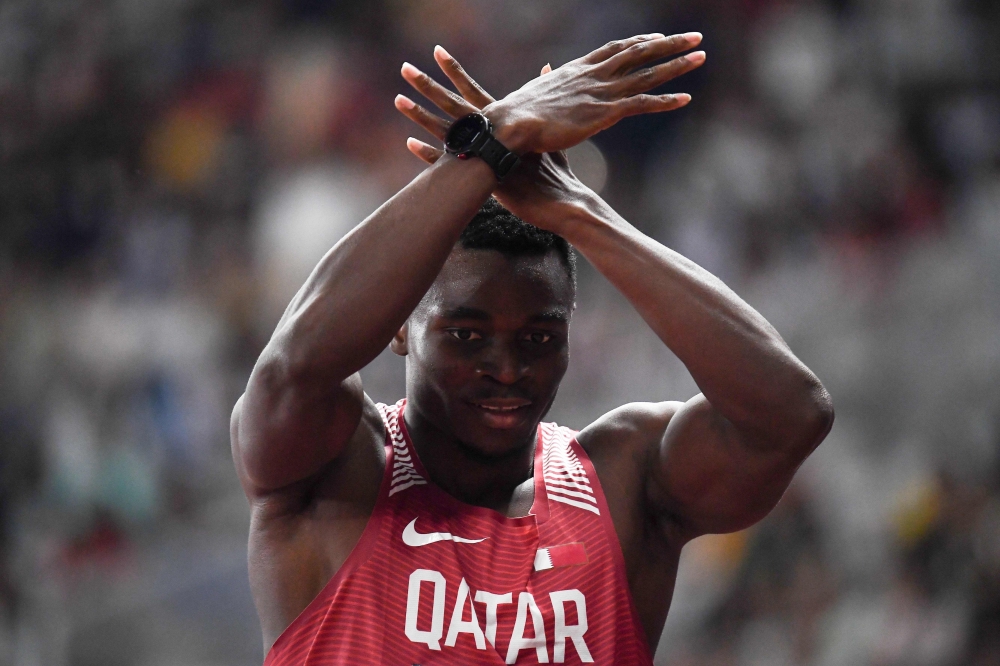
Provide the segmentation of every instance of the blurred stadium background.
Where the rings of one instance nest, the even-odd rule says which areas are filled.
[[[229,666],[259,664],[264,654],[245,575],[247,511],[230,462],[226,420],[257,355],[291,294],[324,250],[423,167],[403,146],[412,129],[392,108],[404,59],[433,72],[432,46],[443,43],[494,95],[506,94],[550,62],[556,66],[613,38],[644,32],[702,30],[709,63],[677,87],[695,95],[690,107],[667,116],[629,119],[573,152],[576,169],[635,225],[713,270],[767,316],[831,390],[837,407],[837,425],[772,516],[746,533],[700,539],[685,549],[675,602],[656,660],[669,666],[981,666],[1000,663],[1000,4],[988,0],[715,0],[704,2],[469,0],[411,1],[3,0],[0,4],[0,666]],[[576,427],[625,400],[687,399],[696,390],[689,376],[602,278],[584,268],[572,334],[573,363],[552,418]],[[383,354],[364,374],[369,394],[386,402],[402,396],[402,362]]]

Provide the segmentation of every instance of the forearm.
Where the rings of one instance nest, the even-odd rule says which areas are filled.
[[[284,357],[288,363],[307,366],[333,380],[345,378],[363,367],[382,351],[430,286],[465,226],[495,187],[495,178],[487,165],[480,160],[462,161],[449,157],[427,169],[359,225],[324,256],[290,304],[275,331],[269,345],[272,353]]]
[[[796,358],[774,328],[756,311],[717,278],[693,262],[636,230],[596,195],[577,197],[572,205],[564,205],[558,231],[624,294],[663,342],[679,357],[714,408],[754,441],[768,442],[783,439],[811,439],[810,432],[826,430],[825,393],[815,376]]]

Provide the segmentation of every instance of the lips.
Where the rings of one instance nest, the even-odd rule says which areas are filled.
[[[488,427],[499,429],[509,429],[521,425],[528,412],[527,408],[532,405],[532,401],[521,398],[489,398],[480,400],[473,400],[469,402],[482,417]]]
[[[491,398],[483,400],[472,401],[475,406],[491,411],[504,412],[513,411],[530,405],[532,401],[519,398]]]

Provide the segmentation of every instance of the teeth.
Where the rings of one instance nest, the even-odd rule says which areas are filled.
[[[507,407],[498,407],[483,405],[477,405],[480,407],[492,411],[501,411],[499,412],[513,411],[520,408],[519,406]]]

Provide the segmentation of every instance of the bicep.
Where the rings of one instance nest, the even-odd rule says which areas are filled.
[[[340,382],[325,384],[305,378],[252,376],[245,393],[236,404],[231,422],[231,440],[234,459],[241,482],[248,495],[258,495],[282,488],[315,475],[341,452],[359,426],[365,399],[359,374],[355,374]]]
[[[676,517],[691,535],[732,532],[748,527],[763,518],[778,502],[807,453],[779,445],[765,446],[750,441],[713,407],[703,395],[699,394],[679,407],[667,426],[660,441],[657,460],[652,470],[656,481],[650,485],[653,504]]]

